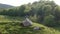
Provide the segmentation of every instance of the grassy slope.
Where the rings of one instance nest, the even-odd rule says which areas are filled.
[[[29,27],[23,27],[18,25],[20,24],[13,25],[15,24],[9,24],[8,26],[4,26],[7,24],[3,25],[0,25],[0,29],[2,29],[0,31],[4,34],[60,34],[60,32],[59,31],[52,28],[49,28],[40,24],[36,23],[33,23],[33,25]],[[36,31],[32,29],[36,26],[42,27],[45,28],[40,30]]]
[[[14,17],[10,16],[0,15],[0,24],[2,22],[6,22],[4,23],[9,22],[18,22],[22,20],[24,18],[20,17]]]
[[[2,34],[60,34],[60,31],[54,29],[49,27],[46,27],[46,26],[37,23],[33,23],[33,25],[29,27],[22,27],[19,22],[7,22],[7,21],[12,21],[12,18],[10,17],[9,18],[6,18],[5,16],[0,16],[0,21],[2,21],[0,24],[0,32],[2,32]],[[40,27],[45,29],[39,30],[39,31],[35,31],[35,30],[33,30],[34,27],[37,26],[41,27]],[[15,20],[18,21],[19,19],[17,18],[17,19],[13,19],[15,21]],[[3,23],[3,21],[5,21],[6,20],[6,22],[5,22],[6,24]],[[21,20],[21,18],[20,19]],[[15,17],[16,18],[16,17]],[[9,19],[10,18],[10,19]]]

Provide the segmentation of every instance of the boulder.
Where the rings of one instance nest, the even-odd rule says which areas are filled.
[[[27,18],[22,22],[23,26],[31,26],[32,25],[32,21]]]
[[[40,30],[40,27],[36,26],[32,29],[35,30]]]

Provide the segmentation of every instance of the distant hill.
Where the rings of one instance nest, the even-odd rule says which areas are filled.
[[[0,8],[10,8],[15,7],[10,5],[5,4],[1,4],[0,2]]]

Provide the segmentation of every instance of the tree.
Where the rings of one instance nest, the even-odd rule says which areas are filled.
[[[18,14],[20,16],[24,16],[25,5],[23,5],[19,7]]]
[[[54,26],[55,25],[54,18],[56,18],[52,15],[48,15],[50,16],[46,16],[44,19],[44,23],[42,24],[49,26]]]
[[[43,5],[42,11],[44,12],[44,16],[50,15],[52,13],[51,9],[52,11],[52,9],[51,5],[45,5],[44,7]]]
[[[56,20],[60,20],[60,7],[58,5],[56,8],[55,6],[54,12],[55,14],[54,15],[56,18]]]

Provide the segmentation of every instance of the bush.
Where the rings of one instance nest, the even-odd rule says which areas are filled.
[[[54,26],[55,24],[54,20],[54,16],[52,15],[48,15],[50,16],[46,16],[44,19],[44,23],[42,24],[49,26]]]

